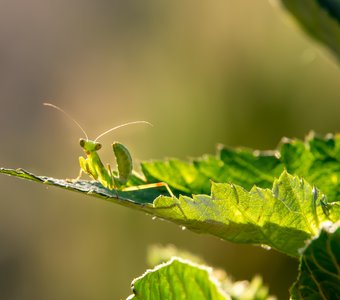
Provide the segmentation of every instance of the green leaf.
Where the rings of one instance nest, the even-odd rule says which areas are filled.
[[[162,195],[162,190],[156,188],[125,192],[105,189],[99,182],[81,180],[73,182],[41,176],[37,176],[21,169],[17,170],[1,169],[0,172],[19,177],[83,193],[146,212],[155,216],[172,221],[196,232],[207,233],[232,242],[241,243],[264,244],[284,253],[294,256],[298,256],[298,249],[304,246],[304,241],[310,238],[316,234],[321,223],[329,220],[334,222],[340,219],[340,203],[327,204],[323,194],[303,179],[291,176],[287,172],[283,172],[279,179],[275,180],[272,189],[263,189],[255,187],[248,191],[237,185],[222,183],[212,183],[211,195],[181,196],[174,198]]]
[[[78,180],[68,180],[36,175],[20,168],[14,169],[0,168],[0,173],[9,175],[32,181],[54,186],[68,190],[82,193],[120,204],[124,206],[143,209],[143,206],[150,204],[154,199],[163,194],[168,195],[165,189],[159,188],[152,188],[133,191],[129,191],[123,192],[114,190],[110,190],[102,186],[98,181]],[[134,175],[127,185],[131,187],[132,183],[139,186],[146,183],[138,177]]]
[[[269,291],[268,287],[264,285],[262,278],[258,275],[254,276],[250,281],[245,280],[239,281],[233,281],[231,277],[223,270],[214,268],[212,274],[220,283],[220,288],[230,296],[232,300],[275,300],[276,298],[269,295]],[[159,264],[167,262],[174,257],[179,257],[182,259],[201,265],[207,265],[207,263],[200,257],[185,250],[179,249],[172,245],[160,246],[162,245],[153,245],[148,248],[148,253],[147,257],[148,265],[153,267]]]
[[[255,276],[250,282],[245,280],[241,281],[233,282],[227,274],[222,270],[214,270],[205,266],[193,263],[189,260],[176,257],[172,257],[169,261],[158,266],[151,270],[149,270],[143,275],[132,282],[133,294],[127,298],[130,300],[146,299],[183,299],[187,300],[194,299],[212,299],[253,300],[262,300],[277,299],[269,295],[268,288],[264,285],[261,276]]]
[[[143,275],[132,282],[133,295],[132,295],[127,299],[142,300],[164,299],[171,300],[191,300],[214,300],[231,299],[218,286],[216,280],[212,279],[211,270],[206,267],[196,265],[178,258],[174,258],[170,262],[160,265],[154,269],[148,271]]]
[[[284,169],[284,167],[279,160],[277,151],[260,151],[242,148],[232,149],[220,145],[217,156],[205,155],[190,162],[184,162],[179,160],[173,159],[166,161],[158,161],[142,162],[141,167],[145,176],[149,182],[157,182],[162,181],[166,182],[177,191],[183,194],[210,194],[211,185],[209,181],[220,182],[230,182],[241,185],[245,188],[250,189],[253,185],[257,185],[261,187],[271,187],[275,176],[278,177]]]
[[[327,46],[339,59],[340,55],[340,2],[335,0],[281,0],[283,5],[296,19],[304,30],[314,38]]]
[[[201,173],[193,163],[189,162],[184,162],[179,160],[173,159],[169,159],[171,160],[160,161],[142,162],[141,165],[142,171],[148,182],[166,182],[173,189],[175,193],[182,193],[186,194],[199,193],[210,193],[210,181],[208,177]]]
[[[191,162],[185,162],[174,159],[141,163],[146,180],[133,176],[128,183],[129,187],[155,182],[167,182],[177,197],[170,197],[165,188],[156,187],[125,192],[105,189],[99,182],[82,180],[72,182],[48,177],[35,175],[23,170],[0,169],[0,173],[11,175],[87,194],[149,213],[154,216],[169,220],[196,232],[207,233],[232,242],[243,243],[262,244],[293,256],[298,256],[298,249],[304,246],[304,241],[317,234],[320,224],[325,221],[337,222],[340,217],[340,190],[340,135],[328,135],[322,138],[310,134],[305,141],[283,139],[277,151],[254,151],[250,149],[232,149],[220,146],[217,156],[206,155]]]
[[[340,223],[331,225],[325,225],[317,237],[310,241],[309,245],[304,249],[300,260],[299,275],[297,281],[293,286],[291,290],[292,299],[340,299]]]
[[[241,148],[233,149],[223,146],[219,146],[219,150],[216,156],[205,155],[190,162],[185,162],[175,159],[160,161],[141,162],[142,170],[148,182],[157,182],[162,181],[166,182],[175,190],[175,194],[210,194],[210,180],[217,182],[230,182],[241,186],[249,190],[255,185],[262,188],[271,188],[275,178],[279,177],[284,168],[290,173],[306,179],[312,184],[318,187],[327,197],[329,202],[340,201],[340,135],[334,135],[330,134],[325,137],[320,137],[310,134],[305,141],[284,138],[280,143],[277,151],[261,151]]]
[[[177,207],[168,197],[160,196],[154,202],[154,208],[157,215],[183,225],[192,230],[199,232],[208,232],[223,239],[239,243],[265,244],[280,251],[293,256],[298,256],[298,249],[304,246],[304,241],[310,238],[316,234],[321,223],[328,220],[335,221],[340,219],[340,207],[338,203],[326,204],[324,197],[319,191],[304,180],[292,176],[284,171],[279,179],[275,180],[272,189],[262,189],[255,187],[248,191],[239,186],[231,184],[213,183],[211,196],[203,195],[195,195],[191,198],[186,196],[179,196]]]
[[[330,134],[323,138],[311,134],[307,137],[305,142],[295,139],[291,140],[286,138],[282,140],[280,150],[281,160],[288,172],[299,176],[303,177],[311,183],[317,186],[328,198],[331,202],[340,201],[340,135],[332,135]]]

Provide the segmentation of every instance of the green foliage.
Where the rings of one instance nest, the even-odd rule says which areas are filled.
[[[339,203],[325,204],[323,195],[304,180],[291,176],[287,172],[283,172],[279,179],[275,180],[272,189],[263,189],[255,187],[248,191],[237,185],[221,183],[212,183],[211,195],[194,195],[193,197],[181,196],[176,200],[163,196],[158,197],[154,202],[154,208],[150,212],[165,219],[169,219],[197,232],[209,233],[229,241],[241,243],[264,244],[292,256],[298,256],[298,249],[304,246],[304,241],[312,237],[316,234],[321,223],[328,220],[335,221],[340,218],[340,207]]]
[[[325,138],[309,137],[305,143],[297,140],[284,140],[277,151],[258,152],[247,149],[228,149],[221,146],[217,156],[205,156],[192,162],[183,162],[175,160],[142,163],[142,169],[146,178],[146,182],[135,176],[129,184],[140,184],[165,180],[178,193],[184,193],[176,198],[169,197],[163,189],[155,188],[126,192],[110,190],[102,186],[99,182],[80,180],[74,182],[34,175],[23,170],[0,169],[0,172],[88,194],[126,206],[147,212],[155,216],[172,221],[196,232],[207,233],[232,242],[258,244],[265,245],[292,256],[298,257],[298,249],[304,246],[304,241],[316,235],[321,223],[327,221],[335,222],[340,219],[340,204],[334,201],[338,199],[340,171],[339,165],[340,151],[339,136],[329,136]],[[275,176],[286,168],[292,172],[314,180],[310,183],[306,180],[283,171],[277,180]],[[333,197],[333,203],[328,203],[328,197],[312,184],[319,186]],[[188,197],[189,193],[202,193],[194,195]],[[263,187],[252,186],[251,182]],[[234,183],[224,183],[230,180]]]
[[[330,134],[325,137],[320,137],[310,134],[305,141],[284,138],[279,145],[278,149],[274,151],[262,151],[240,148],[235,149],[219,146],[217,156],[206,155],[191,162],[185,162],[177,160],[142,162],[142,171],[149,182],[155,182],[162,181],[166,182],[179,193],[186,194],[210,194],[210,180],[217,182],[231,182],[249,190],[255,185],[262,188],[271,188],[274,181],[285,169],[290,173],[304,178],[312,184],[318,187],[327,197],[330,202],[340,201],[340,136]]]
[[[291,290],[292,299],[340,299],[340,222],[336,225],[330,226],[329,224],[324,226],[318,237],[314,238],[304,250],[300,259],[300,270],[297,282],[294,285]]]
[[[278,177],[284,168],[276,156],[276,151],[269,151],[263,152],[240,148],[241,149],[231,149],[220,145],[216,156],[206,155],[191,162],[184,162],[179,160],[173,159],[166,161],[160,161],[142,162],[141,166],[144,174],[148,181],[153,182],[162,181],[166,182],[180,193],[189,194],[210,194],[211,185],[210,180],[216,182],[232,182],[240,185],[248,189],[255,184],[262,187],[271,187],[275,176]]]
[[[324,44],[331,49],[331,50],[339,59],[340,55],[340,2],[332,0],[302,0],[298,1],[292,0],[281,0],[283,5],[297,20],[305,31],[316,39]]]
[[[211,269],[193,264],[176,258],[165,264],[159,266],[152,270],[147,271],[144,275],[134,280],[132,284],[134,294],[127,299],[141,300],[156,299],[182,300],[201,300],[209,299],[214,300],[231,299],[217,286],[216,281],[211,281]]]
[[[277,298],[269,296],[269,289],[263,283],[261,276],[256,276],[250,281],[245,280],[241,281],[233,281],[224,270],[214,268],[212,271],[211,276],[215,278],[214,282],[219,281],[218,285],[232,300],[264,300],[269,299],[273,300]],[[154,245],[148,248],[148,265],[155,266],[162,263],[166,263],[175,257],[179,257],[190,263],[190,267],[194,270],[196,266],[191,263],[193,262],[197,265],[207,265],[205,261],[202,258],[191,253],[177,248],[173,245],[162,246],[160,245]],[[206,271],[210,274],[210,268]]]
[[[334,224],[340,220],[340,135],[327,135],[324,139],[310,134],[306,141],[283,139],[276,151],[255,151],[248,149],[232,149],[220,146],[216,156],[209,155],[187,162],[174,159],[161,161],[142,162],[142,169],[146,180],[134,175],[128,182],[128,186],[164,181],[174,190],[176,197],[170,197],[165,188],[159,187],[122,192],[105,188],[100,182],[83,180],[71,181],[35,175],[21,169],[16,170],[0,168],[2,173],[83,193],[146,212],[154,216],[168,220],[199,233],[207,233],[232,242],[264,245],[294,257],[301,257],[299,249],[303,248],[306,242],[318,235],[321,226],[326,222]],[[168,299],[225,299],[230,296],[234,299],[267,299],[267,290],[262,287],[262,283],[246,283],[246,292],[239,297],[233,293],[234,284],[228,286],[227,281],[222,281],[229,296],[224,295],[210,279],[207,270],[175,260],[173,261],[145,274],[134,282],[134,294],[131,299],[158,299],[161,292]],[[316,299],[324,295],[333,295],[338,293],[339,281],[339,231],[324,231],[303,251],[299,278],[292,289],[293,299]],[[176,286],[165,285],[170,283]],[[249,298],[248,294],[255,296]]]
[[[340,201],[340,136],[327,135],[324,139],[313,135],[310,135],[305,142],[296,139],[292,140],[287,139],[283,139],[280,148],[281,161],[288,172],[303,177],[310,182],[318,187],[328,198],[330,202]]]
[[[210,269],[197,266],[185,261],[173,259],[169,262],[159,266],[136,279],[133,283],[134,295],[131,295],[129,299],[211,299],[256,300],[276,299],[268,295],[268,289],[264,286],[260,277],[255,277],[250,281],[233,282],[222,270],[214,270],[212,273]],[[340,299],[340,222],[334,224],[330,223],[324,223],[318,235],[311,239],[301,252],[299,271],[298,278],[291,289],[291,299],[295,300],[306,299]],[[176,253],[176,249],[172,247],[165,247],[166,252]],[[212,275],[216,278],[211,282]],[[220,282],[216,285],[217,277]],[[225,292],[216,293],[217,290]],[[199,282],[199,287],[195,285]]]
[[[153,269],[148,271],[140,277],[136,279],[132,282],[133,295],[127,298],[137,300],[141,299],[146,300],[151,299],[184,300],[212,300],[217,299],[248,300],[257,300],[276,299],[268,296],[268,288],[264,286],[261,278],[257,276],[250,282],[246,281],[238,282],[234,282],[221,271],[214,271],[210,268],[200,265],[194,264],[189,261],[174,257],[169,262],[159,265]],[[222,277],[219,282],[215,275]]]
[[[82,193],[146,212],[160,218],[166,219],[199,233],[207,233],[231,242],[258,244],[264,245],[300,259],[299,275],[291,290],[292,299],[340,299],[340,135],[330,135],[321,138],[311,135],[304,141],[293,139],[283,139],[276,151],[257,151],[242,148],[234,149],[220,146],[217,155],[206,155],[188,162],[175,159],[157,161],[143,162],[141,166],[145,180],[133,175],[127,185],[132,186],[156,182],[166,182],[173,190],[177,197],[170,197],[164,188],[154,188],[126,192],[111,190],[94,181],[79,180],[74,182],[43,176],[38,176],[21,169],[16,170],[0,168],[1,173]],[[268,299],[268,289],[264,287],[260,278],[256,277],[250,282],[233,282],[226,276],[219,282],[213,278],[213,270],[179,259],[172,259],[171,261],[159,266],[133,281],[133,294],[128,299],[233,299],[237,300]],[[281,0],[282,4],[296,19],[307,33],[325,45],[339,58],[340,54],[340,1],[322,0]],[[172,256],[173,249],[168,248],[164,255]],[[112,179],[109,174],[107,180]]]

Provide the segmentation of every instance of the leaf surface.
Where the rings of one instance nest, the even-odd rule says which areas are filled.
[[[262,188],[271,188],[275,179],[285,170],[294,175],[305,178],[309,183],[318,187],[327,197],[329,202],[340,201],[340,135],[334,135],[330,134],[324,137],[320,137],[310,134],[305,141],[283,138],[279,145],[278,150],[270,151],[261,151],[243,148],[234,149],[220,145],[216,156],[210,155],[205,155],[190,162],[186,162],[174,159],[161,161],[142,162],[141,167],[148,182],[157,182],[162,181],[166,182],[174,189],[176,194],[210,194],[211,185],[210,180],[216,182],[228,182],[239,185],[248,190],[255,185]]]
[[[226,183],[212,183],[211,195],[180,196],[176,198],[167,196],[158,188],[147,189],[125,192],[105,189],[99,182],[81,180],[74,182],[35,175],[23,170],[11,170],[1,168],[0,172],[19,177],[83,193],[146,212],[157,217],[169,220],[196,232],[207,233],[232,242],[241,243],[263,244],[292,256],[298,256],[298,249],[304,246],[304,241],[310,238],[316,234],[321,223],[325,221],[330,221],[334,222],[340,219],[340,203],[326,204],[324,195],[305,180],[293,176],[284,171],[276,181],[271,189],[265,189],[254,187],[249,191],[240,186]]]
[[[132,284],[133,294],[127,299],[142,300],[164,299],[171,300],[221,300],[230,299],[230,297],[221,290],[217,285],[217,281],[212,281],[211,276],[211,269],[193,264],[187,261],[176,258],[169,262],[161,265],[152,270],[147,271],[144,275],[134,280]]]
[[[301,299],[340,299],[340,223],[331,225],[328,224],[324,226],[318,237],[314,238],[304,250],[300,259],[299,274],[297,282],[294,285],[291,290],[292,299],[300,300]]]
[[[340,135],[328,135],[325,137],[319,137],[312,134],[307,137],[305,143],[297,139],[283,139],[279,148],[281,160],[288,172],[299,176],[303,177],[311,183],[317,186],[327,197],[330,202],[340,201]]]

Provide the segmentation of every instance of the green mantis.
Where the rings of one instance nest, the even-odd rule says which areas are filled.
[[[105,168],[98,154],[98,150],[102,149],[102,145],[97,140],[106,134],[122,127],[134,124],[145,124],[152,125],[148,122],[144,121],[139,121],[129,122],[112,128],[106,131],[93,140],[90,140],[84,130],[76,120],[58,106],[48,103],[43,103],[43,105],[51,107],[58,110],[64,114],[76,124],[81,130],[84,133],[85,137],[80,139],[80,144],[87,157],[79,157],[80,170],[79,175],[75,180],[81,179],[82,173],[85,173],[95,180],[100,182],[104,187],[112,190],[129,191],[159,187],[165,187],[172,198],[174,196],[168,184],[162,182],[126,187],[126,185],[133,172],[133,165],[131,156],[129,150],[122,144],[118,142],[114,142],[112,145],[113,151],[116,159],[117,167],[117,177],[114,172],[112,172],[109,163],[106,168]]]

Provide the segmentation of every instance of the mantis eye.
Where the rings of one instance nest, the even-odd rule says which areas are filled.
[[[80,145],[83,149],[85,145],[85,140],[84,139],[80,139]]]
[[[102,148],[102,145],[100,143],[96,143],[95,148],[96,151]]]

